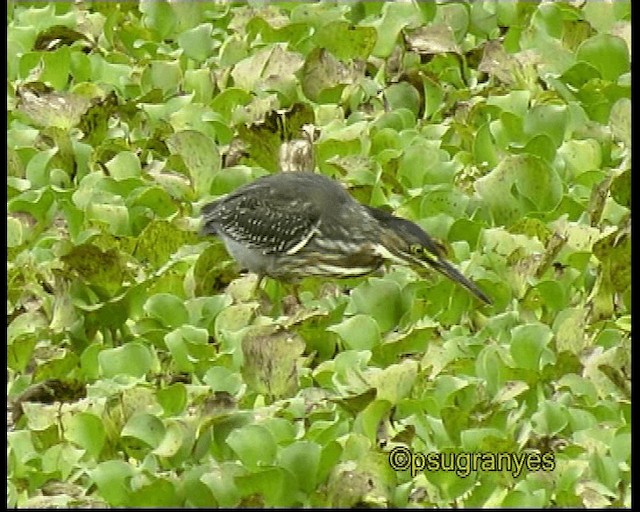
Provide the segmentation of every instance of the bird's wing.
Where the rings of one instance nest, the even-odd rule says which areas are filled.
[[[289,200],[283,201],[273,197],[263,199],[253,196],[240,196],[222,199],[203,207],[204,224],[203,231],[223,234],[248,247],[261,250],[266,254],[280,252],[294,254],[304,247],[317,231],[320,221],[320,214],[311,203],[300,201],[297,206]]]

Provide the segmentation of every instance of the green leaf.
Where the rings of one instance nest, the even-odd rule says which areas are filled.
[[[486,123],[477,130],[473,143],[473,153],[475,162],[479,165],[486,167],[492,168],[498,165],[499,160],[497,151],[492,139],[489,123]]]
[[[129,502],[131,490],[129,481],[135,472],[132,466],[121,460],[111,460],[99,463],[95,469],[89,471],[90,478],[94,481],[98,489],[100,496],[106,500],[110,505],[115,507],[124,506]]]
[[[385,91],[385,96],[391,110],[394,110],[400,108],[405,108],[409,110],[417,117],[421,106],[421,99],[417,89],[407,82],[400,82],[390,85]]]
[[[214,347],[208,344],[209,335],[205,329],[201,329],[185,324],[169,333],[163,338],[171,353],[172,358],[177,370],[185,372],[192,372],[201,367],[209,366],[214,354]]]
[[[25,240],[26,234],[22,224],[17,218],[11,217],[7,217],[7,247],[15,247],[21,245]]]
[[[169,194],[162,188],[157,186],[154,186],[145,188],[141,187],[128,196],[127,202],[131,209],[140,206],[151,209],[153,213],[159,217],[169,217],[176,213],[177,209],[176,204]]]
[[[317,478],[321,454],[321,446],[314,442],[302,440],[304,441],[296,441],[280,450],[278,454],[278,461],[281,466],[291,472],[294,476],[297,483],[297,487],[308,493],[312,492],[316,487],[318,482]]]
[[[624,40],[619,37],[608,34],[602,33],[589,38],[580,45],[576,53],[576,58],[593,66],[599,71],[603,79],[615,82],[621,74],[629,72],[630,68],[630,61],[629,50]]]
[[[150,483],[134,490],[131,497],[131,507],[151,507],[155,508],[168,507],[179,507],[182,502],[182,498],[178,495],[176,483],[167,480],[163,478],[157,478]]]
[[[564,142],[557,152],[564,160],[568,178],[573,179],[583,173],[592,170],[597,170],[601,168],[602,162],[602,151],[600,145],[593,139],[586,139],[584,140],[571,140]]]
[[[376,321],[382,333],[386,332],[396,326],[402,314],[402,303],[400,286],[395,282],[383,279],[370,278],[352,291],[350,300],[344,314],[353,315],[360,313],[368,315]]]
[[[138,177],[141,173],[141,166],[139,158],[132,151],[121,151],[112,159],[105,164],[111,176],[117,180],[122,180],[122,179]]]
[[[353,425],[353,432],[364,435],[370,440],[372,444],[376,442],[379,434],[379,430],[393,405],[389,401],[376,399],[370,402],[358,415]]]
[[[247,91],[251,91],[261,86],[275,91],[286,84],[295,84],[297,80],[294,74],[303,66],[303,59],[299,54],[285,50],[282,45],[275,45],[261,50],[237,63],[231,72],[235,86]]]
[[[631,205],[631,171],[628,169],[623,172],[612,180],[610,190],[612,198],[619,204],[629,209]]]
[[[510,491],[501,503],[501,507],[514,508],[542,508],[546,502],[546,498],[544,489],[540,489],[530,493],[517,490]]]
[[[213,140],[201,133],[193,130],[186,130],[174,134],[166,140],[167,145],[172,153],[180,155],[189,169],[193,187],[198,196],[208,195],[212,192],[211,188],[215,174],[221,169],[221,159],[216,145]]]
[[[346,348],[357,350],[369,350],[378,345],[381,341],[380,329],[376,320],[367,315],[361,314],[357,314],[352,317],[346,319],[341,323],[328,327],[329,331],[335,332],[340,336],[344,343]]]
[[[410,395],[416,380],[418,372],[418,362],[406,358],[403,362],[396,364],[391,364],[381,371],[373,375],[370,381],[377,389],[376,399],[380,400],[385,400],[394,405],[404,398]]]
[[[158,389],[156,393],[156,398],[164,410],[165,417],[176,416],[183,412],[187,404],[187,391],[185,385],[181,383],[174,383],[164,388]]]
[[[147,346],[137,342],[132,342],[119,347],[103,350],[98,354],[98,358],[102,375],[106,377],[114,377],[118,375],[130,375],[136,377],[142,377],[153,367],[153,357]]]
[[[288,485],[291,480],[291,476],[289,472],[278,467],[274,467],[260,470],[254,473],[249,473],[236,478],[237,485],[245,498],[250,504],[254,499],[259,504],[267,507],[288,506],[295,502],[295,496]]]
[[[143,307],[145,312],[151,317],[156,319],[167,327],[174,329],[179,327],[188,322],[188,313],[183,300],[173,295],[166,293],[162,293],[151,296],[146,302]]]
[[[511,346],[510,350],[517,367],[537,371],[541,370],[545,363],[548,362],[547,356],[542,356],[545,352],[549,353],[547,346],[551,340],[553,335],[550,328],[546,325],[541,323],[536,324],[522,325],[514,328],[512,332]]]
[[[372,52],[377,57],[386,58],[391,54],[396,44],[400,31],[405,27],[419,25],[422,21],[422,14],[415,4],[411,3],[397,3],[384,3],[382,10],[382,17],[373,24],[377,32],[377,40]]]
[[[52,149],[41,151],[37,153],[31,158],[27,164],[25,172],[26,177],[34,188],[40,188],[49,184],[50,180],[50,163],[58,151],[57,147]]]
[[[542,436],[547,436],[551,437],[556,435],[564,429],[568,423],[568,416],[566,407],[562,404],[554,401],[546,400],[540,404],[538,409],[531,417],[532,425],[535,432]]]
[[[64,427],[64,434],[65,438],[87,451],[89,455],[97,460],[106,442],[106,434],[102,419],[94,414],[86,412],[80,412],[68,418]]]
[[[377,32],[373,27],[356,26],[344,21],[334,21],[326,24],[316,30],[312,38],[316,46],[320,48],[324,48],[341,60],[346,61],[350,59],[367,59],[376,44]]]
[[[515,90],[503,95],[492,95],[487,98],[487,105],[493,105],[497,106],[506,112],[510,112],[520,118],[524,118],[529,108],[529,104],[531,99],[531,95],[530,91],[524,90]]]
[[[562,196],[562,184],[555,170],[542,160],[531,155],[508,156],[502,160],[494,170],[476,181],[475,186],[477,191],[489,206],[496,222],[509,225],[513,223],[528,212],[537,211],[548,211],[557,206]]]
[[[272,435],[265,427],[257,424],[253,424],[244,426],[233,431],[227,437],[226,442],[233,450],[243,464],[252,469],[256,470],[261,466],[273,464],[275,460],[277,451],[276,445]]]
[[[183,50],[186,56],[197,61],[204,61],[212,55],[212,39],[211,35],[213,27],[211,23],[203,23],[191,29],[181,32],[178,38],[178,44]]]
[[[537,135],[548,135],[554,143],[556,147],[559,147],[565,139],[565,134],[569,119],[568,111],[566,106],[550,105],[536,105],[528,111],[523,120],[523,125],[524,133],[532,138]]]
[[[70,47],[64,46],[50,52],[26,52],[21,56],[19,65],[22,78],[26,78],[39,67],[38,78],[42,82],[50,84],[57,91],[61,91],[65,89],[69,80],[70,66]]]
[[[121,437],[132,437],[145,443],[152,448],[156,448],[164,438],[165,434],[165,428],[163,423],[155,415],[144,413],[140,413],[132,416],[124,426],[121,432]]]
[[[156,31],[160,39],[167,38],[172,32],[176,26],[177,20],[171,5],[163,0],[159,1],[149,0],[142,0],[139,5],[140,12],[143,14],[142,20],[145,25]]]
[[[215,467],[210,471],[204,474],[199,478],[209,489],[215,498],[217,505],[221,507],[232,507],[237,505],[240,499],[240,493],[235,482],[236,477],[235,473],[238,473],[237,464],[225,463],[219,467]]]
[[[61,259],[67,269],[76,273],[83,281],[96,287],[109,296],[113,296],[120,288],[126,274],[125,267],[122,257],[119,251],[115,249],[110,249],[104,252],[94,245],[90,244],[83,244],[73,248],[69,253],[61,257]]]
[[[610,112],[609,125],[613,134],[616,138],[624,143],[627,148],[631,148],[631,101],[627,98],[619,98],[613,105]]]
[[[206,384],[210,386],[213,392],[224,391],[234,395],[240,391],[242,384],[242,380],[239,374],[231,371],[225,367],[215,366],[208,370],[203,379]]]

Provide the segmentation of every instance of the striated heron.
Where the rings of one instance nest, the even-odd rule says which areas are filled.
[[[202,234],[217,234],[223,241],[230,255],[244,268],[259,275],[284,280],[313,276],[340,278],[362,276],[377,270],[385,261],[426,268],[433,268],[464,287],[483,302],[490,304],[490,299],[470,280],[463,275],[445,259],[443,249],[437,244],[415,223],[358,202],[338,183],[323,175],[305,172],[275,174],[262,177],[205,206],[202,211],[203,219]]]

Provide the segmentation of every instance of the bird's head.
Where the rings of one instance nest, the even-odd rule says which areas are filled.
[[[412,263],[419,266],[434,266],[438,260],[444,258],[445,252],[444,247],[435,241],[423,230],[416,224],[406,219],[401,218],[375,208],[369,208],[370,212],[378,222],[381,230],[381,243],[389,254],[388,259],[395,260],[405,263]]]
[[[381,230],[381,240],[379,251],[386,259],[400,263],[409,264],[418,268],[429,268],[434,269],[466,288],[485,303],[490,304],[491,300],[471,281],[447,261],[445,248],[435,241],[421,228],[416,224],[410,221],[390,214],[378,209],[370,208],[371,214],[378,220]]]

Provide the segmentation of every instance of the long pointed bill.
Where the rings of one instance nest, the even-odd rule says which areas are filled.
[[[466,277],[452,265],[446,261],[441,259],[428,262],[437,270],[452,280],[463,286],[478,298],[487,304],[492,304],[492,301],[480,290],[476,284]]]
[[[384,258],[388,260],[404,264],[410,263],[418,267],[422,267],[428,269],[435,269],[453,281],[458,283],[464,287],[479,299],[487,304],[492,304],[492,300],[479,289],[477,285],[467,278],[452,265],[441,257],[425,250],[420,256],[417,256],[406,252],[398,253],[397,254],[389,250],[381,244],[374,247],[375,252]]]

